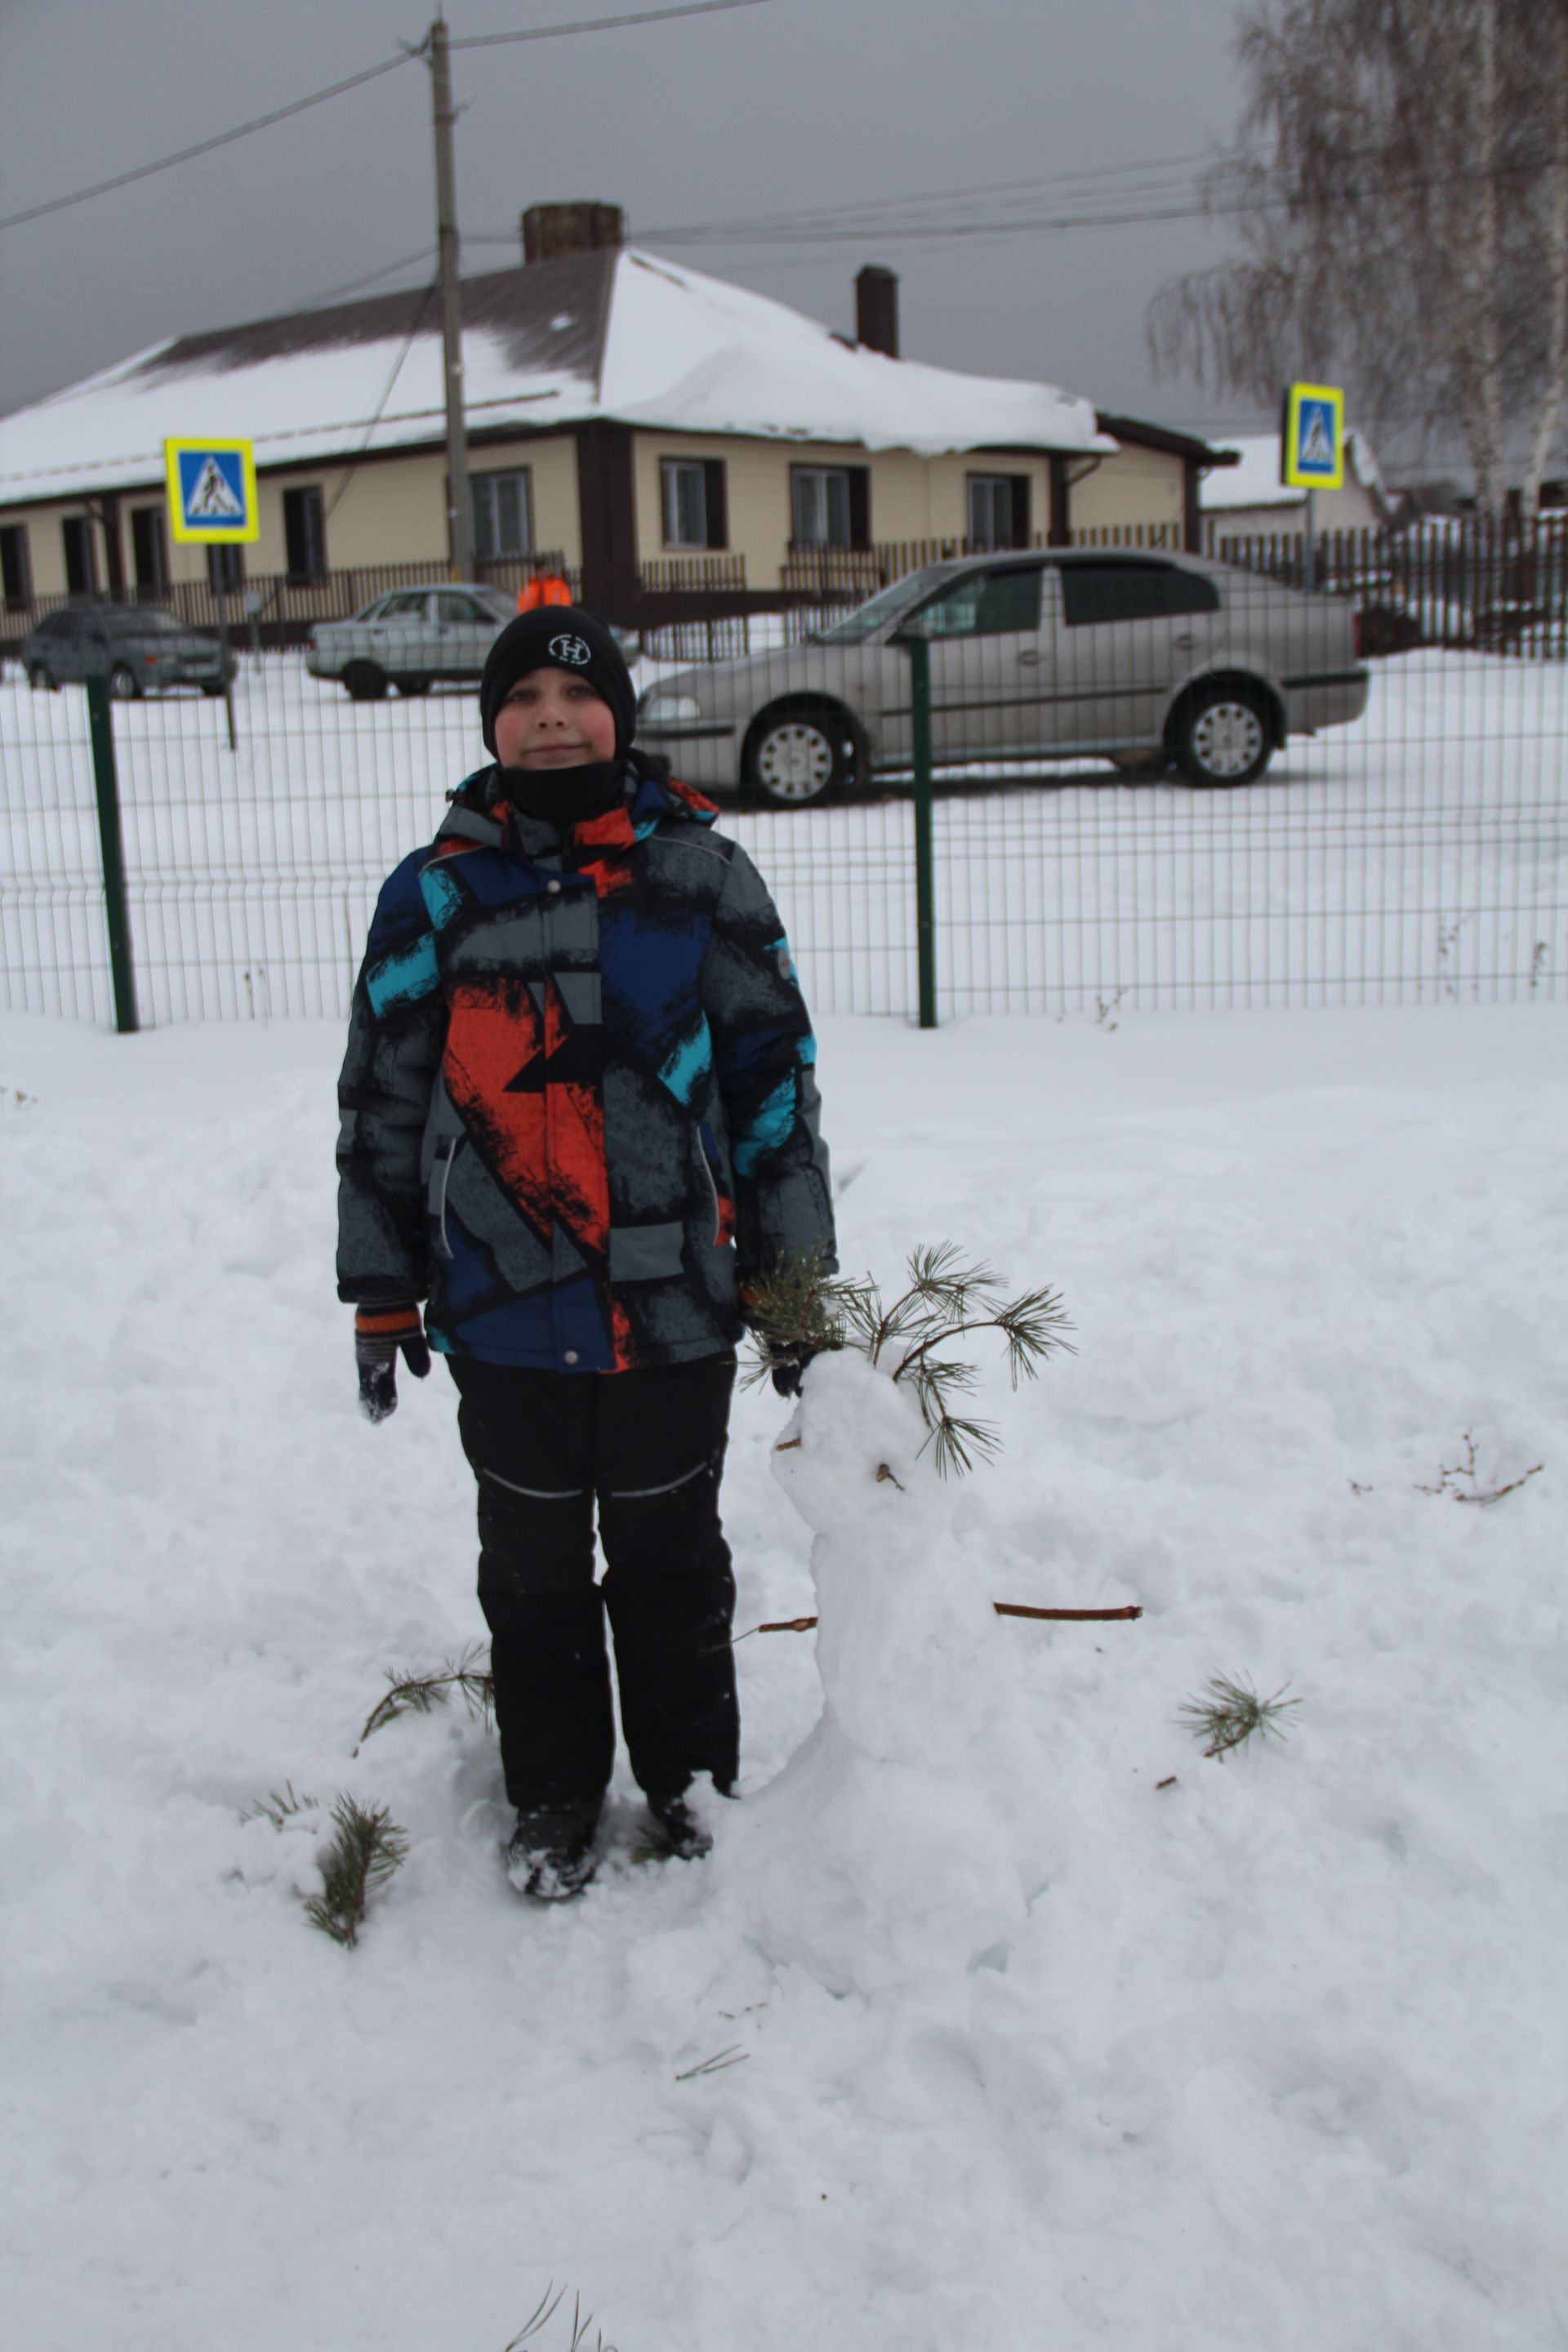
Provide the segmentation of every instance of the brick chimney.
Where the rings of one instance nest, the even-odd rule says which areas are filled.
[[[876,265],[865,265],[856,278],[856,339],[858,345],[899,358],[898,304],[898,278],[895,272]]]
[[[527,265],[580,255],[599,248],[625,246],[625,214],[619,205],[593,202],[540,204],[531,206],[521,215],[524,261]]]

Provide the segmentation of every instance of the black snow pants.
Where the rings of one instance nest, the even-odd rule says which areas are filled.
[[[491,1634],[495,1704],[508,1799],[521,1811],[600,1796],[611,1777],[615,1731],[603,1618],[613,1632],[622,1727],[636,1780],[653,1795],[679,1794],[701,1771],[727,1790],[738,1773],[739,1723],[731,1637],[735,1586],[717,1506],[736,1363],[731,1355],[656,1369],[581,1376],[447,1359],[460,1394],[459,1435],[479,1483],[479,1598]],[[595,1507],[607,1574],[595,1582]]]

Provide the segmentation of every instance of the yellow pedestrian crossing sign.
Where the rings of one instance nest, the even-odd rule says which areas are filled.
[[[1310,489],[1341,488],[1343,481],[1343,393],[1340,388],[1297,383],[1287,389],[1281,444],[1281,485]]]
[[[177,542],[232,543],[256,541],[259,534],[253,449],[249,440],[166,440],[164,444],[166,478],[172,535]]]

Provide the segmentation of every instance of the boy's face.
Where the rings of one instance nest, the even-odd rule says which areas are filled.
[[[611,761],[615,755],[616,721],[610,708],[579,673],[548,666],[530,672],[515,683],[497,713],[493,730],[500,766],[538,772]]]

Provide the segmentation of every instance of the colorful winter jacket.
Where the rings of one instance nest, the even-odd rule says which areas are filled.
[[[405,859],[383,887],[356,987],[341,1086],[339,1296],[352,1301],[424,1298],[432,1345],[491,1362],[586,1372],[678,1362],[729,1349],[741,1333],[737,1287],[779,1255],[820,1243],[832,1265],[833,1232],[826,1153],[819,1137],[813,1035],[779,918],[757,872],[740,846],[712,831],[713,805],[632,754],[624,804],[563,835],[505,802],[496,768],[467,780],[431,845]]]

